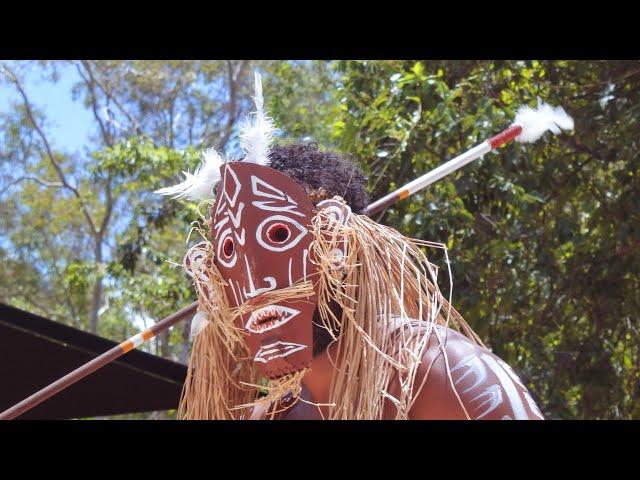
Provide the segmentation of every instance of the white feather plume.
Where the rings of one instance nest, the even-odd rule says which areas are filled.
[[[196,336],[201,333],[208,324],[207,316],[204,312],[198,311],[192,320],[191,325],[190,334],[192,338]]]
[[[215,149],[208,149],[203,154],[203,160],[201,164],[193,174],[183,171],[186,178],[183,182],[177,185],[156,190],[155,193],[163,195],[173,195],[174,199],[185,198],[194,201],[208,200],[214,198],[213,189],[220,180],[220,167],[225,161],[221,155]]]
[[[530,143],[536,141],[548,130],[555,134],[559,134],[561,130],[573,130],[574,126],[574,121],[564,110],[561,106],[554,107],[538,100],[538,106],[535,110],[527,106],[523,106],[518,109],[513,125],[518,125],[522,127],[522,133],[515,139],[522,143]]]
[[[267,115],[264,111],[264,101],[262,91],[261,75],[257,71],[254,75],[255,81],[254,89],[255,94],[253,98],[256,106],[256,111],[251,114],[243,123],[240,128],[240,143],[245,155],[245,161],[251,162],[263,165],[269,165],[269,156],[271,145],[276,129],[272,118]]]

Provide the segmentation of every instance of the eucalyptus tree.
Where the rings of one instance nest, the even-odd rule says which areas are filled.
[[[576,120],[575,133],[524,147],[515,143],[463,169],[384,213],[380,220],[416,237],[448,244],[454,279],[454,303],[487,343],[509,364],[517,366],[552,418],[637,418],[640,413],[640,343],[638,316],[640,309],[640,194],[638,149],[640,132],[640,61],[345,61],[340,63],[343,116],[333,127],[342,149],[355,153],[369,172],[374,198],[404,183],[507,127],[520,104],[535,105],[538,97],[551,104],[563,106]]]
[[[87,61],[5,62],[0,65],[0,81],[14,89],[16,100],[0,119],[0,191],[2,196],[0,244],[4,271],[15,277],[0,288],[2,300],[118,339],[129,334],[138,324],[167,314],[193,297],[187,280],[176,266],[184,251],[190,222],[197,218],[194,204],[162,201],[151,192],[177,180],[182,170],[193,170],[199,161],[200,150],[211,147],[237,155],[238,145],[233,134],[239,118],[250,108],[254,69],[264,72],[269,106],[287,134],[287,123],[293,127],[291,136],[308,136],[313,130],[311,119],[320,119],[331,73],[325,63],[233,60],[215,61]],[[39,75],[40,81],[56,83],[62,73],[72,71],[77,80],[69,93],[74,101],[81,102],[91,114],[94,131],[84,152],[70,152],[56,147],[48,119],[29,91],[28,79]],[[170,356],[172,345],[186,337],[186,328],[173,341],[166,335],[160,339],[159,353]],[[289,80],[295,80],[298,88],[291,90]],[[186,343],[181,350],[184,359]]]

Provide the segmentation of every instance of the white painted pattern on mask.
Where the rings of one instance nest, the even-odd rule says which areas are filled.
[[[345,212],[339,206],[335,205],[331,205],[324,208],[322,212],[332,219],[330,220],[339,224],[345,224]],[[318,207],[322,206],[319,202]]]
[[[288,250],[292,248],[300,242],[304,238],[308,231],[306,228],[297,221],[283,215],[273,215],[263,220],[258,226],[256,230],[256,239],[259,244],[269,251],[280,252]],[[278,221],[285,222],[296,227],[300,233],[291,241],[287,241],[285,245],[278,247],[268,244],[263,238],[263,230],[268,223]]]
[[[240,202],[235,213],[232,210],[235,206],[241,187],[236,175],[230,167],[225,171],[229,173],[229,177],[225,174],[222,198],[216,212],[216,216],[222,215],[224,217],[214,224],[214,238],[222,237],[218,241],[218,245],[217,254],[222,265],[230,269],[236,263],[236,255],[235,251],[232,260],[226,260],[221,254],[221,249],[224,243],[226,233],[231,234],[231,229],[228,228],[221,232],[222,227],[226,225],[230,219],[234,229],[233,233],[240,246],[245,245],[245,228],[241,228],[240,232],[236,231],[241,227],[243,210],[245,206],[244,202]],[[231,178],[234,183],[232,196],[229,196],[227,187],[228,183],[227,178]]]
[[[244,246],[245,244],[245,229],[243,228],[240,235],[239,236],[237,232],[234,232],[234,235],[236,239],[237,239],[240,246]]]
[[[305,283],[307,280],[307,270],[306,272],[307,267],[307,263],[308,249],[304,249],[303,252],[303,276]]]
[[[268,285],[270,286],[257,289],[255,287],[251,270],[246,256],[244,256],[245,263],[247,272],[247,276],[249,281],[249,291],[243,288],[246,299],[250,299],[262,293],[270,291],[276,289],[276,281],[274,277],[264,277],[263,280],[270,284]]]
[[[238,295],[232,281],[230,281],[229,284],[232,290],[236,303],[236,305],[240,305],[242,302],[239,300]]]
[[[252,191],[256,196],[269,198],[273,200],[259,201],[252,201],[253,205],[262,210],[291,213],[298,216],[305,217],[303,213],[296,211],[298,204],[290,197],[280,190],[254,175],[251,176],[252,187]],[[280,206],[274,206],[273,204],[278,202],[286,202],[288,205]],[[260,186],[265,187],[268,191],[261,190]]]
[[[221,237],[218,242],[216,254],[217,259],[224,267],[228,268],[232,268],[236,264],[237,260],[237,252],[234,250],[232,257],[228,258],[224,255],[222,251],[226,238],[231,236],[232,232],[231,228],[227,228],[221,233]]]
[[[196,245],[189,250],[186,255],[189,267],[186,272],[193,278],[209,284],[210,280],[206,274],[206,265],[207,251]]]
[[[235,207],[235,204],[242,187],[239,181],[237,176],[231,167],[227,167],[226,171],[229,173],[230,177],[225,176],[223,180],[223,194],[229,203],[231,208]],[[234,196],[230,197],[227,190],[227,178],[231,178],[234,183],[233,188],[233,195]]]
[[[222,220],[218,221],[214,226],[215,234],[214,238],[217,238],[220,232],[222,227],[227,223],[229,222],[229,217],[225,216]]]
[[[240,286],[238,281],[235,281],[238,291],[240,295],[240,297],[241,303],[240,301],[238,305],[239,305],[245,301],[246,300],[242,295],[242,290]]]
[[[286,201],[286,197],[283,191],[269,184],[269,183],[254,175],[251,176],[252,187],[252,191],[254,195],[262,197],[270,198],[278,200],[282,200]],[[267,191],[259,189],[260,186],[265,187]]]
[[[238,206],[238,209],[236,214],[234,215],[229,209],[226,213],[225,211],[226,214],[231,220],[233,224],[236,229],[240,227],[241,220],[242,216],[242,212],[244,208],[244,202],[240,202]]]
[[[227,204],[225,200],[224,199],[224,195],[221,199],[219,204],[216,210],[214,215],[217,216],[226,208],[227,208]]]
[[[255,363],[256,362],[266,363],[276,358],[280,358],[285,357],[306,348],[308,346],[294,343],[278,341],[272,344],[262,346],[254,358]]]

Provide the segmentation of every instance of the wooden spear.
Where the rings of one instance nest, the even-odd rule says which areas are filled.
[[[140,333],[133,336],[92,360],[74,370],[68,374],[38,391],[0,414],[0,420],[8,420],[16,418],[56,394],[135,348],[182,320],[195,314],[197,307],[197,301],[190,305],[172,314]]]

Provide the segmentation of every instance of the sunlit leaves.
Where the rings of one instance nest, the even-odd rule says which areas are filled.
[[[638,181],[638,128],[640,63],[636,62],[426,61],[339,62],[345,94],[341,130],[351,132],[341,145],[344,150],[356,152],[372,177],[372,194],[377,198],[507,127],[520,104],[535,105],[538,97],[550,103],[563,105],[576,121],[576,132],[558,138],[546,137],[533,146],[508,145],[496,154],[491,154],[387,211],[382,220],[409,235],[445,243],[450,247],[457,306],[493,349],[521,372],[549,416],[564,418],[630,417],[640,415],[640,403],[631,399],[640,388],[640,364],[629,362],[640,355],[638,338],[624,335],[637,321],[639,298],[640,185]],[[420,121],[410,122],[419,98]]]

